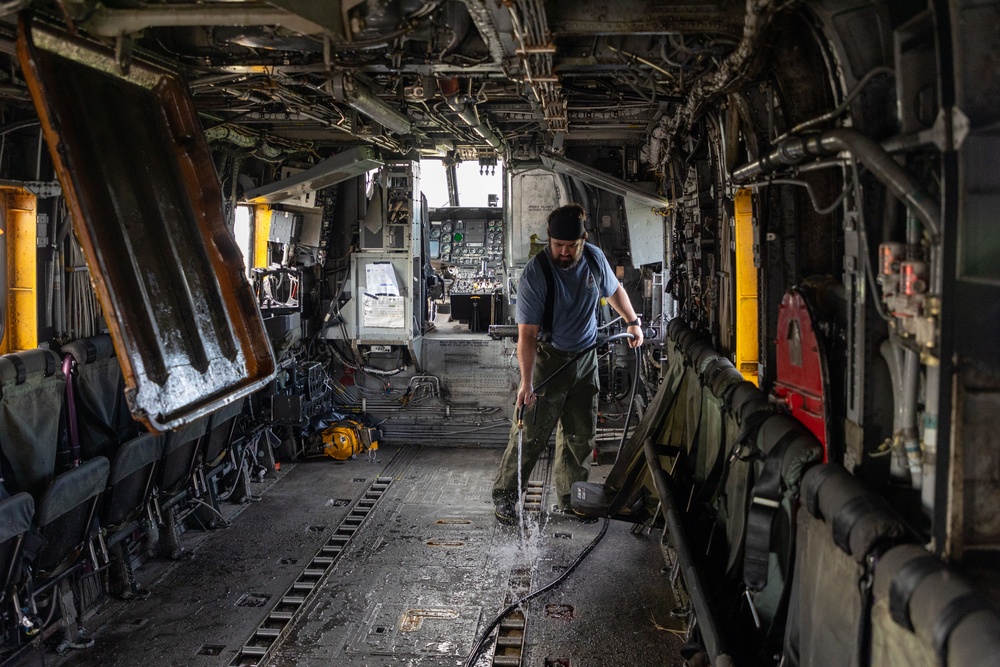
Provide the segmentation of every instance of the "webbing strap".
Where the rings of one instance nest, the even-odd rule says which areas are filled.
[[[828,464],[818,468],[812,475],[804,487],[803,492],[807,509],[811,515],[819,519],[823,518],[819,506],[819,492],[824,483],[831,477],[838,472],[840,466],[833,464]]]
[[[749,438],[756,435],[756,432],[766,419],[776,414],[772,409],[765,408],[753,412],[746,416],[741,429],[731,443],[731,451],[724,461],[717,487],[712,497],[713,501],[719,498],[725,485],[731,465],[736,459],[744,442]]]
[[[853,555],[850,546],[850,535],[855,525],[865,517],[874,512],[885,512],[886,505],[882,497],[871,493],[865,492],[844,504],[837,512],[830,522],[832,526],[833,539],[839,548],[849,555]]]
[[[768,579],[768,565],[775,517],[780,510],[782,497],[782,463],[790,445],[801,434],[796,428],[792,428],[777,441],[765,458],[763,469],[753,489],[747,520],[744,560],[744,583],[752,590],[759,591],[766,586]]]
[[[546,295],[544,305],[541,327],[541,333],[547,337],[549,336],[552,330],[554,311],[555,290],[554,277],[550,259],[544,250],[538,254],[538,262],[546,281]]]
[[[97,357],[97,349],[93,341],[88,338],[86,338],[81,341],[85,348],[87,356],[85,362],[87,363],[91,363],[95,361]]]
[[[975,591],[970,591],[953,599],[943,608],[934,624],[932,631],[932,645],[940,660],[942,667],[947,666],[947,653],[950,636],[954,629],[968,616],[975,612],[993,609],[983,595]]]
[[[910,631],[914,631],[909,610],[910,601],[915,590],[926,577],[945,568],[944,562],[929,553],[915,558],[903,564],[894,574],[890,583],[888,604],[891,618],[898,624]]]
[[[26,381],[27,373],[26,367],[23,361],[15,354],[9,355],[7,357],[15,368],[16,376],[15,385],[21,385]]]
[[[541,326],[541,331],[548,339],[551,335],[554,315],[555,285],[551,260],[545,250],[537,254],[539,264],[546,281],[546,295]],[[600,268],[597,262],[597,257],[593,254],[588,245],[584,243],[583,254],[591,274],[595,281],[599,285]]]

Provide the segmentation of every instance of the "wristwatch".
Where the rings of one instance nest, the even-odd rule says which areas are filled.
[[[625,323],[625,326],[628,327],[637,326],[641,326],[641,321],[639,317],[638,316],[633,320]]]

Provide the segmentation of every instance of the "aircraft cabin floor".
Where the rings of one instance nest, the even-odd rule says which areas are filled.
[[[510,600],[512,591],[529,583],[534,591],[560,575],[601,530],[602,522],[588,524],[552,512],[548,481],[541,512],[530,513],[525,544],[517,527],[502,527],[495,521],[490,493],[501,450],[383,446],[376,462],[360,459],[344,463],[326,459],[284,465],[276,478],[252,486],[260,501],[225,507],[232,526],[211,531],[189,530],[181,537],[189,558],[176,561],[153,559],[138,571],[140,583],[152,592],[145,600],[108,602],[83,623],[97,643],[93,648],[57,656],[54,637],[22,654],[15,664],[94,666],[217,666],[239,664],[354,666],[462,666],[479,634]],[[503,649],[494,663],[492,645],[476,665],[526,665],[570,667],[671,666],[684,664],[678,653],[682,640],[670,611],[675,607],[659,546],[660,531],[633,533],[629,524],[611,522],[605,538],[561,585],[529,602],[520,663],[516,647]],[[549,478],[548,460],[541,461],[532,478]],[[608,467],[595,467],[591,479],[602,479]]]

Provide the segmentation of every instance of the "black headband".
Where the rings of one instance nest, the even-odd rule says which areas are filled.
[[[553,239],[569,241],[575,241],[581,239],[585,233],[584,221],[582,215],[575,208],[563,207],[550,216],[548,222],[548,236]]]

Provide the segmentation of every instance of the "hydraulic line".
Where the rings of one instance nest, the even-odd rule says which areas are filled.
[[[827,156],[847,151],[863,165],[916,215],[933,237],[938,238],[941,232],[941,220],[940,205],[923,190],[911,174],[901,166],[877,143],[856,130],[844,128],[839,128],[808,136],[790,136],[778,142],[773,151],[755,162],[740,167],[733,171],[732,179],[735,183],[742,184],[758,176],[774,172],[802,162],[809,158]]]

